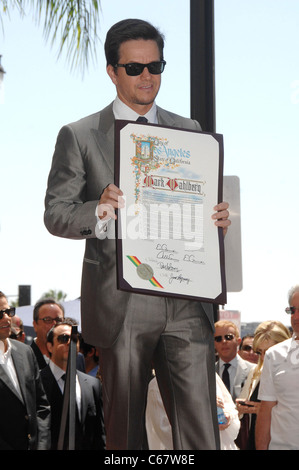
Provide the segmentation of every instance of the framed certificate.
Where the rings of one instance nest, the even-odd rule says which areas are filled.
[[[212,216],[216,204],[222,201],[223,171],[223,135],[120,120],[115,125],[115,183],[123,192],[125,200],[125,207],[119,211],[116,230],[117,236],[118,288],[138,293],[185,298],[222,304],[226,304],[226,292],[223,237],[223,230],[215,226]]]

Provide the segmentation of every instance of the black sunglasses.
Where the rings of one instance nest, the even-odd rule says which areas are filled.
[[[244,351],[249,352],[253,350],[253,347],[249,345],[246,345],[242,346],[241,350]]]
[[[61,344],[65,344],[69,343],[69,340],[70,342],[72,336],[68,334],[61,334],[57,336],[57,341]],[[79,337],[77,334],[76,337],[77,341],[79,338]]]
[[[286,313],[290,314],[294,314],[296,311],[297,309],[299,312],[299,308],[291,306],[292,307],[287,307],[285,310]]]
[[[220,335],[218,336],[213,337],[215,338],[213,339],[217,342],[221,342],[223,338],[227,341],[231,341],[234,337],[234,335],[232,334],[227,334],[223,336]]]
[[[9,317],[13,317],[15,314],[15,307],[10,307],[12,308],[3,309],[5,310],[0,310],[0,321],[3,318],[4,314],[8,315]]]
[[[38,320],[40,320],[47,324],[51,324],[55,322],[58,323],[62,322],[63,318],[61,317],[51,318],[53,317],[45,317],[43,318],[38,318]]]
[[[161,74],[164,70],[166,63],[167,62],[164,60],[153,62],[146,64],[138,63],[116,64],[115,67],[124,67],[128,76],[136,76],[140,75],[143,71],[145,67],[147,68],[150,74],[152,74],[156,75]]]

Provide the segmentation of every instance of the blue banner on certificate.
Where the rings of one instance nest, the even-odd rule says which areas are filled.
[[[222,305],[226,304],[226,292],[223,236],[222,230],[216,227],[212,218],[214,206],[222,201],[223,171],[223,137],[219,134],[193,131],[163,126],[137,123],[129,121],[116,121],[115,183],[123,192],[125,200],[125,207],[118,211],[117,232],[118,288],[145,294],[186,298],[217,303]]]

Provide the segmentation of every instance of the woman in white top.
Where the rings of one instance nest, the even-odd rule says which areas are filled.
[[[146,413],[146,427],[149,449],[152,450],[173,450],[171,426],[167,417],[159,390],[155,376],[149,383]],[[216,383],[217,405],[224,409],[224,413],[227,419],[227,424],[219,424],[220,436],[221,450],[238,450],[233,440],[237,437],[240,427],[240,423],[235,405],[230,395],[218,374],[216,374]]]

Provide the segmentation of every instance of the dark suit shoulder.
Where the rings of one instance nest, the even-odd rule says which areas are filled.
[[[49,366],[50,365],[46,365],[46,367],[41,370],[40,373],[41,377],[46,377],[53,376],[53,375]]]

